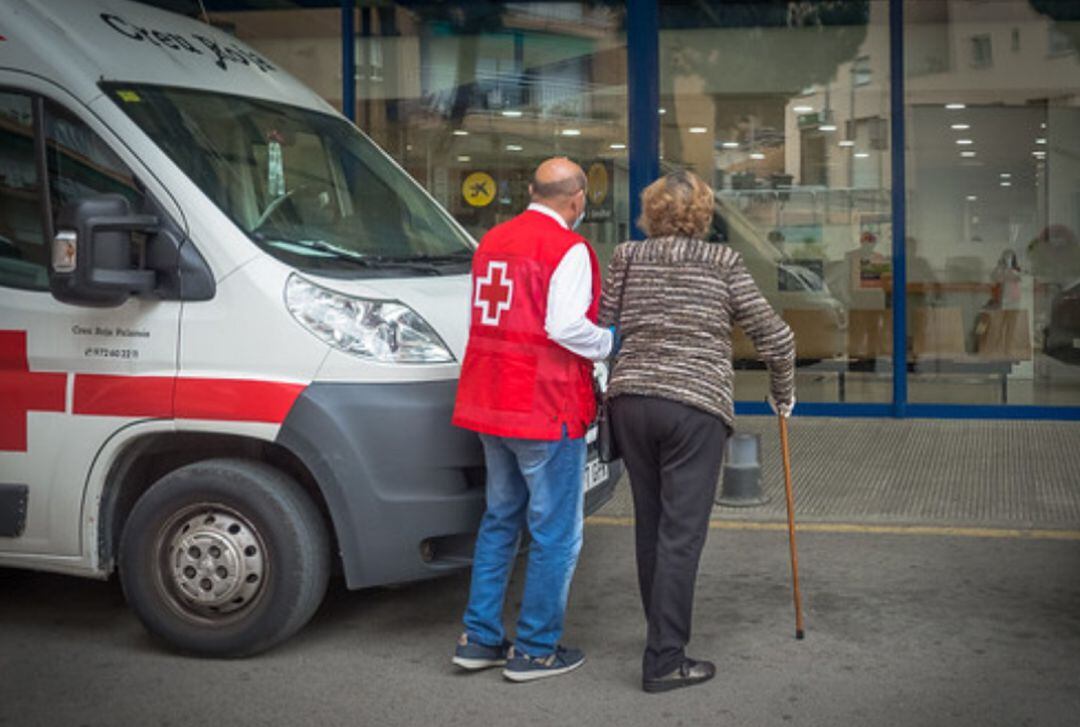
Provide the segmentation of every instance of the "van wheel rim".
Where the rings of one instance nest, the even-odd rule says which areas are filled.
[[[198,505],[178,513],[163,530],[158,552],[162,555],[162,577],[171,601],[183,614],[216,621],[236,615],[258,601],[268,574],[268,555],[257,529],[239,513],[219,505]]]

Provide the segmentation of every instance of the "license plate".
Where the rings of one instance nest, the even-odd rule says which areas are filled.
[[[608,464],[598,460],[594,460],[587,463],[586,470],[586,483],[585,490],[588,491],[597,486],[607,481],[610,473]]]

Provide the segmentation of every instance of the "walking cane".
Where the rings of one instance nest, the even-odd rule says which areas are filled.
[[[782,413],[778,415],[785,480],[785,484],[790,551],[796,624],[796,639],[803,639],[804,635],[798,572],[798,561],[795,536],[794,519],[794,509],[787,422]]]

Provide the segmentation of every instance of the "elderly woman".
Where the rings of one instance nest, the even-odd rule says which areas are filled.
[[[691,172],[679,171],[662,177],[643,191],[640,224],[649,239],[616,246],[602,298],[601,319],[617,327],[623,343],[608,386],[613,430],[630,477],[636,520],[636,552],[640,590],[647,623],[647,638],[643,661],[643,690],[654,693],[707,681],[716,674],[713,663],[689,659],[684,651],[689,639],[696,572],[706,536],[726,438],[733,427],[732,327],[737,324],[754,343],[770,372],[772,408],[787,417],[794,406],[794,344],[791,330],[764,299],[738,253],[727,246],[703,241],[712,219],[714,200],[711,188]]]

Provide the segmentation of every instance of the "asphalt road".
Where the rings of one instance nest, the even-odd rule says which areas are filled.
[[[804,532],[799,543],[808,636],[795,641],[785,533],[715,529],[703,559],[690,655],[716,659],[720,672],[714,683],[661,695],[645,695],[639,688],[643,621],[636,595],[631,528],[620,525],[590,525],[572,596],[564,641],[586,650],[588,663],[574,674],[528,685],[507,684],[497,672],[458,674],[449,661],[467,591],[465,574],[393,589],[349,592],[336,582],[314,621],[295,638],[263,656],[241,661],[212,661],[175,656],[150,639],[126,607],[117,584],[0,569],[0,723],[3,727],[133,725],[537,725],[913,725],[1076,726],[1080,712],[1080,541],[858,533]]]

